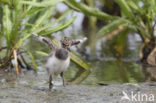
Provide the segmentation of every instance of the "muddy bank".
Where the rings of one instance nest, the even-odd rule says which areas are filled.
[[[59,86],[55,87],[55,90],[50,92],[47,89],[47,87],[37,87],[29,85],[24,84],[22,85],[17,83],[17,84],[12,85],[8,85],[4,83],[0,85],[0,103],[132,103],[132,101],[127,100],[121,101],[121,98],[123,95],[122,91],[126,92],[129,96],[132,91],[133,91],[133,93],[147,94],[148,97],[150,93],[151,94],[155,96],[154,98],[155,100],[152,102],[148,102],[151,103],[156,103],[156,87],[156,83],[141,83],[136,85],[132,84],[121,84],[123,85],[115,84],[111,84],[107,86],[90,86],[78,85],[74,85],[70,84],[65,87]],[[141,103],[149,103],[147,102],[138,102]]]

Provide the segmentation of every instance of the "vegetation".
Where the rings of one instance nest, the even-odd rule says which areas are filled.
[[[130,35],[135,34],[139,35],[142,41],[142,46],[141,51],[142,55],[140,59],[143,63],[147,63],[156,65],[155,59],[156,55],[156,47],[155,49],[156,41],[155,34],[154,34],[156,26],[156,0],[81,0],[78,3],[77,0],[0,0],[0,70],[10,70],[15,69],[16,73],[19,74],[21,68],[32,69],[36,71],[38,70],[37,68],[41,63],[42,67],[46,57],[49,53],[50,49],[43,44],[37,41],[33,41],[32,34],[37,34],[49,38],[56,47],[60,44],[58,39],[54,38],[56,32],[61,32],[65,29],[71,26],[77,17],[69,17],[76,11],[84,13],[85,17],[83,19],[82,28],[88,38],[88,43],[86,47],[86,52],[83,51],[83,48],[77,48],[77,49],[81,55],[85,55],[86,59],[92,64],[92,73],[90,70],[91,66],[82,58],[74,52],[70,52],[71,60],[75,63],[70,66],[65,76],[67,80],[73,83],[77,84],[84,83],[82,84],[103,85],[107,85],[107,83],[132,83],[150,81],[155,81],[155,75],[154,68],[150,68],[143,65],[143,66],[136,64],[136,58],[138,51],[138,45],[136,45],[131,48],[131,44],[127,44],[127,36]],[[56,7],[59,2],[64,3],[68,8],[65,12],[61,13],[57,11]],[[106,38],[108,41],[99,45],[98,44],[97,53],[94,52],[96,46],[97,46],[96,42],[100,42],[102,38]],[[149,57],[151,57],[150,62],[152,63],[147,62]],[[78,70],[74,69],[80,67]],[[95,53],[96,57],[94,59]],[[36,81],[34,83],[36,86]],[[86,53],[90,53],[89,55]]]
[[[19,66],[23,61],[29,69],[30,67],[22,54],[25,53],[31,57],[33,66],[37,70],[35,59],[29,49],[23,48],[26,44],[25,41],[29,39],[33,33],[51,38],[51,34],[56,32],[61,31],[70,26],[74,21],[76,17],[74,17],[68,20],[66,18],[68,14],[75,10],[79,12],[83,12],[85,14],[89,17],[89,24],[91,27],[91,31],[95,30],[98,20],[105,23],[107,25],[102,25],[101,29],[97,33],[93,32],[88,35],[90,40],[95,47],[95,41],[103,37],[109,36],[112,37],[117,34],[119,35],[118,42],[119,40],[119,45],[126,41],[126,37],[130,32],[134,32],[138,34],[141,38],[144,44],[142,51],[143,56],[141,57],[142,62],[147,62],[147,58],[150,53],[154,49],[156,42],[154,31],[156,24],[156,1],[154,0],[107,0],[103,1],[99,0],[102,4],[102,6],[108,8],[108,11],[101,9],[102,10],[97,9],[94,0],[82,0],[81,2],[77,2],[74,0],[1,0],[0,3],[0,68],[8,68],[8,67],[12,68],[13,66],[12,59],[15,63],[16,72],[19,73]],[[56,4],[62,1],[71,8],[74,10],[69,9],[59,17],[55,17]],[[89,69],[91,67],[84,60],[75,54],[76,53],[70,52],[71,59],[80,66],[85,69]],[[115,8],[119,8],[116,14],[110,11],[114,12],[111,6],[112,2],[114,4]],[[122,47],[117,48],[117,52],[121,52]],[[57,47],[57,41],[53,40],[52,41]],[[39,50],[38,53],[47,55]]]
[[[74,9],[75,10],[82,12],[87,15],[96,17],[97,19],[104,20],[107,24],[108,25],[104,25],[96,34],[96,38],[98,39],[104,36],[114,34],[114,33],[121,34],[119,33],[126,30],[128,35],[129,32],[134,32],[138,34],[141,38],[144,44],[142,51],[143,55],[141,59],[144,62],[146,62],[148,56],[151,52],[155,46],[155,42],[154,29],[156,25],[156,1],[154,0],[112,0],[109,1],[104,3],[115,2],[120,8],[120,12],[121,16],[115,16],[105,12],[103,12],[96,8],[95,6],[93,7],[82,2],[77,2],[74,0],[66,0],[68,1],[64,1],[69,7]],[[108,6],[111,7],[111,5]],[[112,32],[115,31],[117,32]]]
[[[75,19],[75,17],[72,18],[66,21],[66,17],[70,12],[71,14],[72,10],[68,10],[62,15],[58,18],[54,18],[55,14],[56,5],[59,1],[60,2],[64,0],[48,0],[44,1],[44,0],[40,2],[36,0],[31,0],[27,1],[23,0],[1,0],[0,3],[0,54],[0,68],[2,68],[6,69],[10,67],[11,68],[13,67],[13,63],[11,62],[14,58],[16,71],[18,73],[20,72],[19,65],[21,64],[21,60],[26,64],[28,69],[30,69],[30,67],[26,62],[23,56],[22,55],[23,53],[27,53],[32,59],[32,63],[33,63],[35,69],[37,69],[37,68],[33,54],[24,48],[25,43],[25,39],[26,40],[31,37],[32,33],[36,33],[40,35],[48,36],[55,32],[61,31],[71,25]],[[79,62],[76,60],[77,58],[80,62],[82,59],[77,56],[73,59],[75,62]],[[82,65],[83,68],[88,68],[88,64],[83,63],[87,65],[87,67]],[[52,19],[56,19],[53,22]],[[22,58],[20,61],[19,57]]]

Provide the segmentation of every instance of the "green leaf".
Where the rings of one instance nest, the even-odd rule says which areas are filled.
[[[80,73],[78,77],[71,81],[73,84],[79,84],[88,77],[88,75],[92,72],[89,70],[85,70],[87,71],[83,71],[81,74]]]
[[[25,40],[31,36],[33,34],[29,33],[25,33],[23,37],[19,39],[15,46],[16,48],[20,48]]]
[[[73,9],[79,12],[81,11],[79,8],[75,7],[72,3],[67,0],[65,0],[64,3]]]
[[[48,56],[48,53],[47,53],[40,51],[36,51],[37,54],[47,57],[45,56]]]
[[[128,6],[133,9],[137,11],[142,11],[138,9],[140,9],[140,8],[138,4],[136,3],[138,2],[128,1],[127,2]]]
[[[0,2],[8,4],[11,2],[8,0],[1,0]]]
[[[154,0],[149,0],[150,3],[152,7],[151,10],[155,17],[156,15],[156,1]]]
[[[72,61],[79,65],[81,67],[87,70],[91,68],[91,64],[90,66],[88,63],[85,63],[87,62],[80,57],[81,56],[76,55],[76,53],[72,52],[70,52],[70,56]]]
[[[23,4],[31,5],[37,7],[43,7],[54,6],[59,2],[64,1],[62,0],[47,0],[45,1],[43,0],[43,2],[40,2],[28,1],[21,0],[20,3]]]
[[[40,34],[41,35],[51,35],[52,33],[60,31],[68,27],[73,23],[76,18],[75,16],[74,18],[72,18],[69,20],[63,23],[58,24],[58,25],[53,27],[52,29],[48,30],[45,31]]]
[[[105,20],[113,20],[117,18],[117,17],[109,15],[109,14],[102,12],[96,8],[92,8],[80,2],[76,2],[75,0],[66,0],[71,4],[68,6],[73,7],[75,7],[72,9],[76,8],[80,10],[84,13],[90,16],[94,16],[100,19]]]
[[[37,71],[38,71],[37,65],[35,60],[34,57],[31,52],[27,51],[27,53],[30,57],[32,61],[32,64],[36,72]]]
[[[56,19],[54,23],[60,22],[65,19],[68,15],[68,14],[73,12],[73,10],[69,10],[71,9],[68,10],[61,15],[58,19]]]
[[[27,8],[26,12],[30,10],[30,9],[34,7],[31,5],[30,4]],[[31,2],[36,2],[36,0],[32,0]]]
[[[120,7],[124,14],[124,15],[128,17],[128,18],[135,19],[135,16],[134,16],[132,11],[128,5],[126,1],[127,0],[115,0]]]
[[[44,25],[46,23],[44,22],[48,22],[47,21],[50,16],[52,16],[53,11],[54,13],[55,7],[47,7],[49,8],[44,8],[43,12],[42,13],[38,18],[35,23],[35,25],[33,24],[31,24],[35,26],[31,26],[31,28],[27,30],[27,29],[24,31],[22,39],[21,37],[16,46],[16,48],[19,48],[26,39],[30,37],[32,33],[36,33],[34,32],[40,29],[40,27],[39,29],[40,25]]]
[[[98,36],[101,35],[103,36],[104,35],[107,33],[108,33],[116,29],[121,25],[126,25],[127,24],[125,20],[123,19],[118,19],[116,20],[115,20],[105,26],[101,28],[97,34]]]
[[[28,11],[26,12],[26,16],[28,16],[36,13],[42,10],[44,8],[38,7],[34,8],[32,8]]]
[[[2,24],[3,28],[4,34],[6,38],[7,42],[7,45],[10,46],[10,41],[11,37],[10,39],[12,28],[12,23],[10,17],[11,13],[9,9],[8,5],[4,5],[3,11],[4,9],[3,15],[4,13],[3,18],[3,26]]]
[[[77,17],[72,18],[69,20],[63,23],[61,23],[49,30],[48,30],[45,29],[47,29],[49,27],[53,25],[59,21],[63,19],[64,19],[65,15],[64,16],[60,18],[57,20],[56,19],[57,22],[52,23],[48,24],[42,28],[41,28],[37,25],[41,24],[39,25],[43,24],[43,21],[47,19],[42,19],[44,18],[48,18],[44,16],[42,17],[41,15],[41,18],[39,18],[38,22],[35,23],[37,24],[32,27],[31,28],[30,32],[25,31],[22,38],[21,37],[16,46],[16,48],[19,48],[22,44],[24,41],[25,40],[30,37],[32,33],[37,33],[42,31],[42,30],[47,30],[40,33],[42,34],[40,35],[45,35],[50,34],[55,32],[60,31],[68,27],[73,23],[76,18]]]
[[[38,27],[37,29],[33,31],[33,33],[37,33],[37,34],[42,31],[44,31],[49,28],[56,24],[56,23],[60,22],[66,18],[68,14],[72,12],[72,10],[68,10],[64,13],[63,14],[62,16],[61,16],[53,22],[50,23],[42,27]]]
[[[50,16],[52,16],[53,11],[54,13],[55,7],[48,7],[50,8],[46,8],[46,10],[44,10],[36,21],[35,23],[38,27],[39,26],[46,22]],[[36,29],[35,27],[34,29]]]

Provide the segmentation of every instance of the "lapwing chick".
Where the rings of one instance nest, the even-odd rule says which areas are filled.
[[[33,38],[34,37],[40,41],[43,42],[49,46],[49,47],[52,51],[49,56],[48,56],[46,60],[45,67],[47,69],[49,76],[49,89],[50,91],[53,87],[53,82],[52,84],[53,79],[53,75],[58,75],[59,73],[62,79],[63,85],[64,86],[65,86],[64,73],[67,69],[69,67],[70,61],[70,57],[69,53],[70,49],[71,46],[76,45],[80,43],[82,43],[87,40],[87,38],[74,40],[69,39],[71,38],[65,37],[59,42],[61,42],[61,46],[57,48],[54,46],[50,39],[49,39],[45,37],[38,36],[37,34],[33,34]]]
[[[64,71],[66,71],[69,66],[70,62],[70,58],[68,50],[63,48],[58,48],[60,49],[57,49],[50,54],[47,59],[46,62],[45,66],[48,72],[49,76],[49,89],[50,91],[53,86],[53,82],[52,84],[53,77],[51,76],[55,75],[60,74],[61,77],[63,82],[63,86],[65,86],[64,73],[63,75]]]

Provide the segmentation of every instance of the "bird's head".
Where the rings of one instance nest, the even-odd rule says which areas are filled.
[[[64,37],[61,41],[62,48],[66,49],[70,51],[70,48],[72,44],[72,40],[70,38],[66,37]]]

